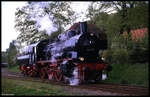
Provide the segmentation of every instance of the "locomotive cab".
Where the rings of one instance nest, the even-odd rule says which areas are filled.
[[[27,65],[31,65],[35,64],[37,56],[36,51],[36,47],[38,43],[34,43],[36,44],[32,44],[26,47],[26,49],[24,49],[23,54],[22,52],[21,56],[17,57],[17,59],[19,62],[20,63]]]

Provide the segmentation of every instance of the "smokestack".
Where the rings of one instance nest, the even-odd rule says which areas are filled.
[[[85,33],[87,32],[87,22],[80,22],[80,32]]]

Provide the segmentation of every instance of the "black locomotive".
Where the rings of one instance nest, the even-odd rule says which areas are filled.
[[[66,83],[68,79],[73,85],[73,80],[76,80],[75,79],[80,83],[91,80],[97,81],[102,79],[102,72],[105,68],[107,70],[110,68],[108,64],[103,62],[99,53],[100,52],[106,49],[107,49],[107,38],[105,33],[99,29],[93,24],[87,24],[87,22],[78,22],[80,23],[76,23],[65,33],[60,34],[57,38],[52,39],[48,39],[29,45],[24,55],[17,58],[19,62],[21,71],[24,75],[35,76],[40,75],[41,79],[47,78],[50,80],[55,80],[60,81],[64,80]]]

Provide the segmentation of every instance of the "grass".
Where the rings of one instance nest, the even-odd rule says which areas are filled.
[[[104,82],[109,82],[117,84],[127,84],[138,85],[145,86],[149,86],[149,76],[148,63],[143,64],[139,64],[139,63],[137,64],[114,64],[112,65],[113,67],[112,71],[109,74],[108,79],[104,80]]]
[[[12,67],[8,67],[7,70],[12,72],[16,72],[20,73],[20,69],[18,64],[17,66]]]
[[[62,87],[60,86],[53,85],[44,83],[34,82],[25,81],[19,80],[14,79],[2,78],[2,95],[15,95],[19,96],[23,95],[27,96],[31,95],[32,96],[51,96],[66,95],[72,95],[68,93],[69,92],[64,91]]]

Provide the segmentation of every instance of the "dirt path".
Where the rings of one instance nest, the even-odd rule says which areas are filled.
[[[11,72],[6,69],[8,68],[1,68],[1,70],[2,76],[6,76],[19,77],[23,77],[23,75],[21,73]]]

